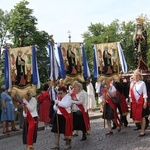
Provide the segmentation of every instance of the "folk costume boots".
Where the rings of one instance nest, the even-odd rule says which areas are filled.
[[[85,131],[82,131],[82,139],[79,141],[82,141],[87,140],[86,133]]]
[[[66,150],[71,148],[71,139],[67,139],[66,137],[66,147],[64,149]]]
[[[29,146],[28,144],[27,149],[28,150],[34,150],[34,147],[33,146]]]

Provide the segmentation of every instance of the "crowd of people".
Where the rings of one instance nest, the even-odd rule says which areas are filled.
[[[82,133],[81,141],[87,140],[87,134],[90,134],[90,127],[89,112],[93,110],[96,106],[96,97],[98,100],[98,105],[102,114],[102,118],[107,121],[108,133],[107,131],[106,135],[113,135],[113,129],[117,129],[119,133],[124,125],[126,128],[128,125],[127,115],[130,113],[130,117],[134,120],[135,124],[137,130],[141,129],[139,135],[141,137],[145,135],[145,130],[149,123],[148,117],[149,113],[148,102],[148,88],[146,83],[143,79],[141,73],[139,69],[136,69],[129,81],[123,78],[121,73],[117,79],[112,78],[98,79],[95,85],[95,90],[94,88],[91,79],[87,80],[86,85],[86,89],[84,89],[82,84],[78,80],[71,83],[65,83],[63,79],[61,79],[55,83],[52,80],[44,84],[42,91],[36,98],[32,93],[28,92],[22,100],[22,105],[23,126],[22,124],[23,132],[23,144],[27,144],[27,150],[33,150],[34,148],[33,144],[36,143],[37,135],[38,121],[43,122],[46,130],[54,133],[54,137],[55,141],[54,146],[50,149],[59,149],[60,147],[59,142],[60,134],[64,134],[64,140],[66,143],[65,149],[70,149],[71,145],[72,137],[78,136],[78,132],[81,131]],[[3,85],[2,87],[3,91],[1,95],[1,101],[2,107],[1,120],[3,123],[3,134],[7,134],[10,132],[8,127],[8,123],[11,122],[12,126],[12,131],[17,131],[15,124],[15,110],[13,104],[13,99],[18,100],[16,96],[12,98],[9,94],[7,89]],[[112,99],[116,96],[117,94],[121,100],[120,103],[114,103]],[[39,110],[38,112],[37,105],[39,105]],[[129,106],[131,110],[129,112]]]

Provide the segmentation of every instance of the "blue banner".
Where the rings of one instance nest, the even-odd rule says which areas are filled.
[[[92,48],[94,51],[94,61],[93,59],[94,67],[94,78],[98,78],[98,67],[97,54],[96,47],[94,46],[92,46]]]
[[[8,89],[10,88],[10,73],[9,60],[9,49],[6,48],[4,51],[4,82],[7,90]]]
[[[57,63],[56,58],[54,51],[54,47],[53,43],[49,41],[48,44],[49,53],[50,67],[50,80],[53,81],[57,80],[58,78],[59,71]]]
[[[87,61],[85,50],[83,44],[84,43],[79,44],[81,45],[82,50],[82,54],[83,68],[83,72],[84,70],[83,74],[85,78],[89,78],[91,75],[89,69],[89,67]]]
[[[58,53],[59,60],[60,66],[60,77],[62,78],[66,78],[66,72],[64,68],[64,63],[61,50],[61,44],[59,44],[57,45]]]

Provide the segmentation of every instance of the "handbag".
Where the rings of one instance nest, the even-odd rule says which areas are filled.
[[[113,97],[111,97],[112,102],[117,105],[118,104],[120,104],[122,100],[121,99],[119,95],[117,94]]]

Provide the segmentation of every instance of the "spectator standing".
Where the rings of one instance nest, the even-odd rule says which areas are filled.
[[[49,117],[50,111],[51,102],[50,100],[49,85],[50,84],[45,83],[47,84],[44,84],[42,93],[40,94],[39,94],[37,98],[39,103],[40,103],[39,116],[39,121],[44,122],[45,127],[45,131],[46,130],[50,129],[49,125],[50,121],[50,115]]]
[[[87,107],[89,111],[93,111],[93,108],[97,107],[96,106],[95,93],[94,88],[90,80],[90,78],[87,82],[86,89],[87,87],[88,101],[88,107]]]
[[[8,93],[8,89],[6,89],[5,85],[1,85],[3,86],[1,87],[3,91],[1,94],[1,101],[2,107],[1,120],[3,123],[3,134],[7,134],[12,131],[18,131],[15,126],[15,114],[14,116],[15,110],[13,104],[12,98]],[[13,129],[9,130],[9,122],[11,122],[12,128]]]

